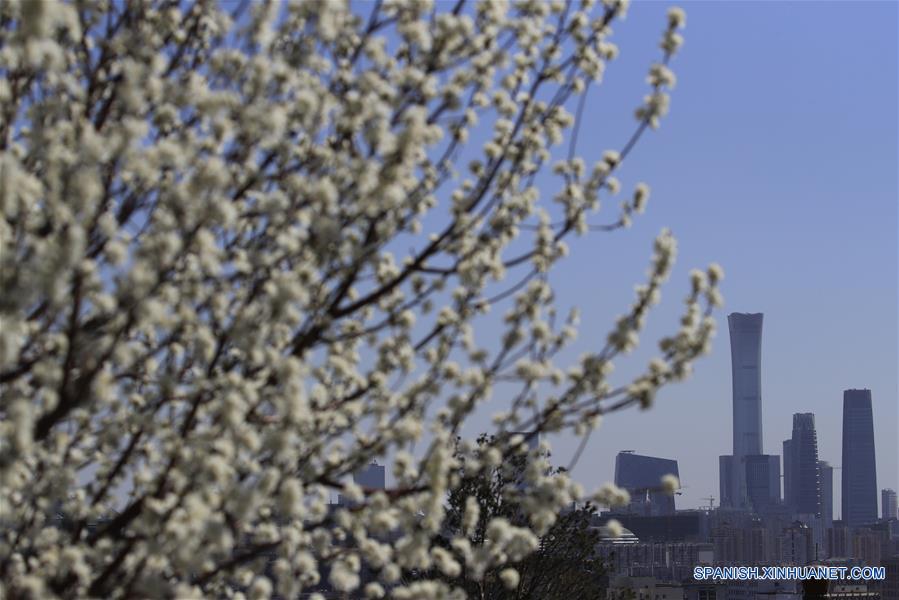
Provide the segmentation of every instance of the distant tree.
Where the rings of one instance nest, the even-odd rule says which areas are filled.
[[[442,580],[399,584],[405,572],[429,570],[445,556],[436,541],[444,528],[446,499],[462,482],[453,440],[499,385],[510,393],[483,453],[484,467],[493,469],[515,453],[512,431],[556,432],[586,438],[605,414],[627,407],[650,407],[658,389],[688,376],[693,362],[709,348],[721,269],[694,271],[682,317],[659,342],[658,356],[632,378],[612,377],[612,369],[632,350],[672,268],[677,248],[672,232],[661,231],[652,250],[647,278],[604,336],[575,364],[556,364],[576,333],[576,315],[560,314],[549,276],[573,236],[624,229],[646,206],[649,188],[637,180],[618,208],[594,215],[621,190],[617,175],[637,141],[664,118],[674,77],[668,65],[682,42],[683,11],[670,10],[631,135],[599,156],[579,157],[577,141],[587,99],[618,52],[610,29],[626,12],[626,0],[435,2],[424,0],[324,1],[104,0],[0,0],[0,596],[7,598],[225,598],[240,588],[255,600],[277,593],[289,599],[325,583],[341,593],[402,598],[445,597],[453,592]],[[518,519],[492,518],[464,561],[469,574],[525,560],[571,502],[591,497],[566,473],[528,472]],[[382,492],[346,482],[374,456],[392,461],[393,485]],[[331,511],[327,500],[339,491],[349,506]],[[490,336],[477,327],[491,320]]]
[[[600,598],[605,596],[604,567],[596,548],[602,536],[592,522],[597,510],[593,504],[574,505],[562,510],[556,521],[540,538],[536,549],[519,560],[505,561],[495,560],[502,557],[485,557],[476,564],[485,566],[472,573],[465,560],[469,543],[472,548],[483,547],[491,534],[490,524],[501,518],[516,526],[527,526],[527,470],[542,470],[550,476],[565,472],[563,468],[549,468],[543,455],[521,452],[512,454],[500,465],[487,469],[465,467],[482,460],[481,452],[491,447],[494,441],[482,435],[478,440],[478,452],[466,459],[465,453],[457,451],[456,456],[460,463],[460,484],[449,493],[442,543],[457,557],[458,570],[444,562],[444,572],[437,571],[437,575],[453,585],[465,590],[468,597],[503,600],[570,600],[576,598]]]

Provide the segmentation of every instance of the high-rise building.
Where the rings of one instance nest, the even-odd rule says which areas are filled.
[[[762,441],[761,382],[761,341],[763,317],[761,313],[750,314],[732,313],[728,317],[731,345],[733,409],[733,456],[759,455],[763,453]]]
[[[780,562],[784,564],[801,566],[809,564],[817,559],[812,530],[807,525],[799,521],[795,521],[788,528],[784,529],[780,537]]]
[[[783,442],[783,477],[784,481],[783,488],[784,493],[783,496],[785,506],[793,508],[793,491],[792,487],[793,483],[793,474],[791,470],[792,464],[792,439],[788,439]]]
[[[616,455],[614,481],[617,486],[628,491],[632,499],[626,511],[647,516],[675,515],[675,505],[674,496],[661,491],[661,478],[668,473],[679,477],[677,461],[675,460],[635,454],[631,451],[623,451]]]
[[[886,520],[899,518],[897,506],[897,492],[891,489],[883,489],[881,492],[881,518]]]
[[[823,526],[825,530],[833,527],[833,468],[827,461],[819,461],[819,472],[821,505],[820,512]]]
[[[734,457],[731,455],[721,455],[719,458],[719,498],[721,507],[732,507],[737,505],[732,496],[733,472],[733,462]]]
[[[842,448],[842,519],[850,528],[877,521],[877,500],[876,469],[871,390],[865,389],[844,390],[843,399]]]
[[[763,317],[762,313],[731,313],[728,318],[730,336],[732,367],[732,385],[733,451],[730,457],[722,456],[719,461],[722,506],[729,506],[742,508],[750,505],[747,483],[745,457],[752,455],[762,455],[761,372],[761,340]]]
[[[769,508],[778,504],[780,497],[780,457],[775,455],[750,455],[745,457],[745,465],[747,485],[747,495],[750,506],[758,513],[763,513]]]
[[[826,542],[827,556],[831,558],[838,557],[848,558],[852,556],[852,538],[851,531],[842,520],[835,520],[831,528],[827,530]]]
[[[864,564],[871,566],[879,566],[882,554],[881,551],[883,542],[882,533],[865,527],[861,527],[852,530],[852,557],[859,559]]]
[[[817,438],[815,428],[814,413],[795,413],[793,417],[793,425],[790,463],[791,483],[791,494],[790,505],[797,514],[810,515],[819,515],[821,499],[818,466]]]

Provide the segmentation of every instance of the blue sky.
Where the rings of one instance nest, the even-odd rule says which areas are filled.
[[[762,385],[765,452],[780,454],[795,412],[816,413],[820,458],[840,466],[842,390],[853,387],[873,389],[879,488],[899,486],[897,432],[897,224],[897,35],[899,4],[891,2],[687,2],[686,44],[672,65],[678,77],[670,114],[659,129],[644,138],[620,173],[624,191],[645,180],[653,187],[648,210],[629,231],[587,236],[571,242],[572,255],[550,276],[562,306],[579,305],[583,314],[580,338],[560,363],[600,347],[615,316],[626,309],[646,269],[654,236],[666,225],[679,237],[678,264],[643,337],[644,345],[617,373],[631,374],[655,353],[654,341],[675,328],[690,268],[718,261],[725,269],[725,310],[718,312],[719,332],[712,355],[699,363],[691,381],[663,391],[654,410],[611,415],[592,439],[574,473],[589,488],[612,479],[615,453],[623,449],[678,459],[684,488],[678,507],[706,505],[709,494],[718,499],[718,455],[731,452],[731,424],[729,344],[725,315],[729,312],[765,312]],[[657,44],[669,2],[636,2],[614,33],[622,55],[609,66],[603,85],[591,92],[578,150],[586,158],[598,158],[603,150],[620,147],[634,127],[633,112],[646,90],[646,69],[658,56]],[[577,443],[569,439],[551,439],[559,463],[567,462]],[[840,515],[839,472],[835,471],[835,517]]]

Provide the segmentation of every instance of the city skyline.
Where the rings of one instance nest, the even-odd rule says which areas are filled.
[[[713,260],[724,266],[724,308],[714,314],[719,327],[711,354],[697,363],[692,378],[662,391],[650,411],[627,411],[608,416],[583,452],[572,474],[589,489],[614,479],[614,456],[623,449],[678,459],[683,488],[678,507],[707,507],[710,494],[719,500],[718,456],[732,453],[732,383],[726,314],[764,312],[763,367],[763,449],[770,454],[781,454],[781,443],[791,435],[793,413],[812,412],[816,417],[819,457],[834,467],[834,518],[841,516],[841,468],[842,394],[844,389],[869,388],[874,398],[878,486],[899,489],[897,307],[897,86],[896,4],[819,4],[811,11],[792,3],[766,5],[764,12],[751,3],[695,3],[688,7],[689,23],[669,119],[634,152],[622,173],[622,190],[643,179],[652,187],[651,207],[626,235],[595,243],[585,238],[571,242],[571,254],[551,280],[557,293],[581,309],[581,335],[562,361],[594,350],[612,318],[630,305],[635,273],[644,270],[655,234],[669,226],[680,241],[677,265],[631,359],[616,365],[615,376],[622,380],[641,370],[659,352],[653,341],[671,332],[688,290],[688,270]],[[637,2],[615,32],[621,47],[633,48],[608,67],[602,110],[588,110],[579,148],[597,157],[627,135],[627,124],[608,123],[601,117],[630,107],[645,83],[638,67],[653,61],[652,48],[640,48],[640,41],[656,34],[666,6]],[[563,464],[577,451],[578,441],[550,435],[553,455]],[[484,417],[467,435],[488,429],[492,413],[506,408],[499,400],[484,408]]]
[[[799,518],[819,520],[826,528],[833,523],[833,467],[819,459],[815,414],[810,412],[793,414],[791,437],[782,443],[783,496],[780,492],[780,456],[763,454],[762,435],[763,422],[762,383],[762,363],[763,313],[730,313],[727,317],[731,353],[733,454],[719,456],[720,506],[752,510],[760,514],[779,503]],[[878,508],[877,495],[874,423],[871,390],[848,389],[843,391],[843,410],[841,448],[842,463],[847,466],[841,472],[841,518],[852,527],[876,521]],[[889,501],[895,503],[895,494],[884,488],[879,507],[885,518],[895,510],[888,506]],[[618,479],[620,454],[616,461],[616,484]]]
[[[746,453],[741,457],[744,465],[742,473],[734,469],[734,455],[719,455],[719,506],[760,509],[765,505],[751,501],[751,480],[770,480],[763,493],[780,501],[796,513],[820,517],[828,528],[836,518],[842,519],[847,507],[846,490],[853,485],[843,481],[843,466],[835,467],[819,456],[814,412],[793,413],[792,436],[782,442],[783,455],[764,455],[761,434],[764,426],[762,394],[761,348],[763,313],[729,313],[727,317],[731,338],[732,407],[733,413],[733,451]],[[844,463],[851,456],[871,455],[870,461],[875,471],[873,482],[866,473],[865,486],[877,488],[874,453],[876,446],[871,409],[871,390],[848,389],[843,391],[843,431],[841,455]],[[848,399],[867,401],[867,422],[871,427],[871,444],[865,438],[862,449],[846,450],[846,435],[858,426],[846,425]],[[622,456],[644,458],[674,464],[673,474],[679,476],[677,469],[676,449],[670,449],[674,459],[663,459],[635,454],[635,450],[622,450],[615,457],[615,484],[630,489],[618,482]],[[869,503],[873,495],[875,517],[857,518],[852,523],[874,522],[881,513],[886,514],[884,504],[889,488],[881,490],[881,502],[877,502],[877,494],[866,493],[864,502]],[[834,468],[840,470],[841,514],[834,516],[835,499]],[[726,501],[726,493],[742,484],[741,499]],[[858,420],[857,416],[850,409],[850,419]],[[753,464],[754,475],[750,474],[748,464]]]

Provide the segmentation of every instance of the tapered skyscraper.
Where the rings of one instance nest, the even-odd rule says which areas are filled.
[[[733,420],[733,456],[757,455],[762,454],[761,356],[761,346],[763,314],[732,313],[728,317],[731,348],[732,368]]]
[[[877,520],[877,494],[875,453],[871,391],[866,389],[859,390],[852,389],[843,391],[842,455],[842,519],[848,526],[855,526],[871,523]]]
[[[746,456],[762,455],[761,374],[761,344],[763,317],[762,313],[733,313],[728,316],[732,364],[733,453],[729,456],[722,456],[719,461],[721,502],[722,506],[746,507],[751,504],[748,497]]]

